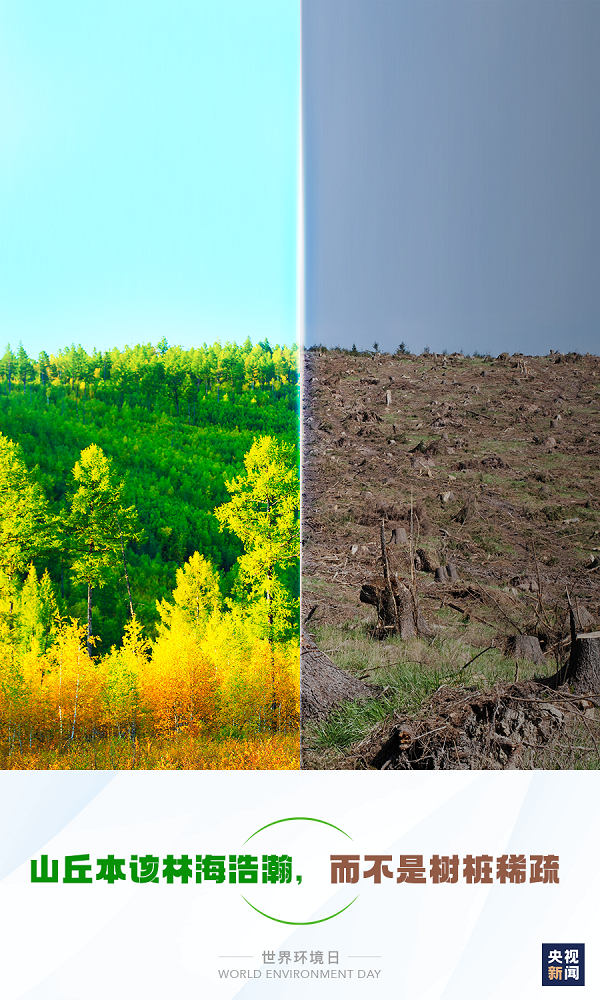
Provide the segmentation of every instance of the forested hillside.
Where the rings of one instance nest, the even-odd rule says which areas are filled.
[[[30,360],[21,346],[16,353],[7,348],[0,364],[0,432],[21,445],[27,469],[34,469],[54,515],[65,510],[72,483],[72,471],[81,451],[95,442],[113,462],[116,475],[125,480],[125,501],[136,508],[143,537],[127,551],[134,611],[147,632],[153,636],[158,619],[155,602],[170,594],[175,584],[175,572],[196,550],[204,554],[224,573],[222,586],[229,593],[232,568],[243,547],[231,532],[221,533],[212,511],[227,499],[225,480],[238,472],[255,436],[266,433],[295,444],[297,437],[297,359],[295,349],[269,347],[267,341],[253,347],[249,340],[242,346],[217,344],[188,351],[162,343],[89,354],[75,346],[49,356],[43,351],[37,361]],[[116,571],[96,597],[94,624],[101,652],[120,642],[127,616],[127,594],[122,569]],[[33,561],[40,572],[47,567],[66,613],[85,618],[86,590],[74,583],[65,546],[39,553]]]
[[[298,523],[297,372],[295,351],[246,342],[242,347],[216,345],[188,351],[163,344],[90,355],[77,347],[31,361],[22,349],[4,352],[0,381],[0,657],[3,767],[297,767],[298,657]]]

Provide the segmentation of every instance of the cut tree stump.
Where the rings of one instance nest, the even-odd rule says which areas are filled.
[[[303,631],[301,638],[301,715],[302,721],[313,719],[317,720],[326,718],[331,711],[345,701],[377,696],[381,689],[373,685],[367,685],[335,665],[327,655],[319,649],[309,634]]]
[[[539,640],[537,636],[523,635],[511,635],[507,637],[507,654],[518,659],[522,658],[527,659],[537,664],[545,664],[545,659],[540,646]]]
[[[590,694],[600,697],[600,634],[590,629],[594,620],[586,608],[579,608],[577,601],[575,608],[568,596],[571,639],[571,649],[569,659],[562,668],[550,677],[538,680],[550,687],[558,688],[566,683],[575,694]]]
[[[478,507],[476,498],[474,494],[472,494],[467,497],[466,501],[454,519],[458,521],[463,525],[469,521],[478,514]]]
[[[571,651],[565,679],[577,694],[590,693],[600,696],[600,638],[597,632],[585,633],[582,627],[581,617],[571,605],[570,609]]]
[[[399,635],[403,640],[415,637],[432,638],[435,632],[421,611],[416,590],[413,584],[392,578],[389,588],[384,580],[378,579],[363,583],[359,597],[360,601],[376,608],[378,617],[376,632],[377,637],[382,639],[391,635]]]
[[[380,529],[381,559],[384,579],[363,583],[359,597],[360,601],[372,605],[377,609],[378,618],[375,635],[381,639],[396,634],[405,639],[416,637],[433,637],[435,633],[421,612],[414,583],[401,581],[396,575],[391,576],[385,540],[385,519],[382,519]]]
[[[423,548],[416,549],[415,562],[418,557],[420,563],[420,567],[422,571],[432,573],[436,572],[438,565]]]

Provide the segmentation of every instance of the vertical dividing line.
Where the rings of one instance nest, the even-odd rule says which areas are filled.
[[[302,57],[302,5],[299,1],[299,64],[298,93],[298,125],[297,158],[296,254],[296,341],[300,350],[304,347],[305,327],[305,246],[304,163],[303,82]]]
[[[303,763],[302,710],[302,658],[301,654],[302,640],[302,549],[303,527],[303,462],[304,446],[303,407],[305,395],[304,366],[305,326],[305,222],[304,199],[304,142],[303,99],[303,57],[302,34],[302,0],[298,0],[299,34],[298,63],[298,136],[297,181],[296,246],[296,340],[298,351],[299,389],[299,462],[300,500],[300,617],[299,653],[300,661],[300,698],[299,739],[300,769]]]

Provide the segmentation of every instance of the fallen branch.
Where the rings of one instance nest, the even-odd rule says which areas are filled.
[[[497,424],[497,417],[491,417],[484,413],[478,413],[469,409],[465,408],[464,412],[468,413],[478,418],[483,418],[488,419]]]
[[[478,653],[462,667],[456,672],[458,673],[462,672],[476,660],[480,656],[491,649],[495,648],[494,643],[482,650]]]
[[[463,608],[449,601],[445,601],[438,610],[440,610],[444,607],[449,607],[465,615],[467,615],[471,618],[492,628],[496,628],[498,626],[494,623],[490,623],[487,621],[472,613],[469,609]],[[428,597],[429,599],[436,600],[440,600],[440,596],[426,593],[422,593],[422,596]]]

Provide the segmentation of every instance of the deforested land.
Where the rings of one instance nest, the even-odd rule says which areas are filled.
[[[302,547],[302,644],[303,767],[324,769],[447,769],[598,768],[600,755],[600,358],[551,352],[547,357],[409,354],[403,348],[395,355],[314,348],[304,352]]]
[[[299,695],[298,613],[299,593],[298,370],[296,349],[259,344],[213,344],[187,350],[160,342],[90,354],[78,346],[30,359],[22,346],[0,358],[0,767],[4,769],[283,769],[299,767],[298,729]]]

